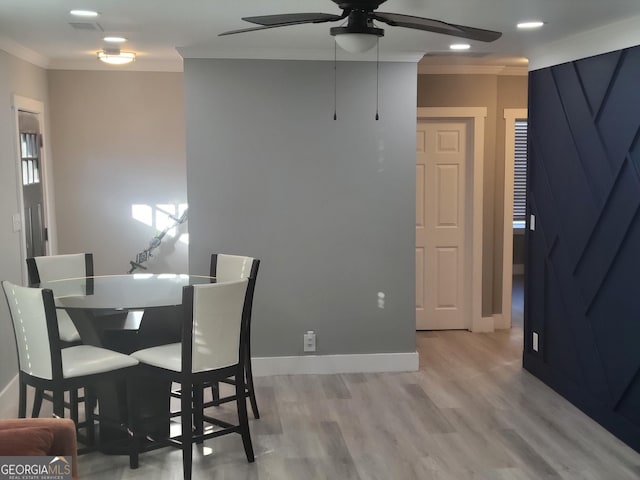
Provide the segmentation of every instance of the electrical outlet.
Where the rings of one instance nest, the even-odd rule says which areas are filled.
[[[315,352],[316,350],[316,335],[314,331],[308,331],[303,335],[303,340],[304,352]]]
[[[530,229],[531,231],[535,231],[536,220],[535,215],[531,214],[530,217]]]
[[[538,352],[539,346],[539,338],[538,333],[534,332],[533,331],[532,342],[532,347],[535,352]]]

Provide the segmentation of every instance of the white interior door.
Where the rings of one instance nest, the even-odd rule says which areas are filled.
[[[467,125],[463,121],[422,121],[417,123],[416,207],[416,329],[421,330],[450,329],[466,329],[467,325],[464,309],[465,263],[465,171],[467,155]]]

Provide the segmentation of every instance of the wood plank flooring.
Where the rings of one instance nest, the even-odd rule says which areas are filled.
[[[640,478],[640,455],[622,443],[521,367],[522,328],[488,334],[475,334],[463,331],[421,332],[417,333],[417,346],[420,356],[420,371],[410,373],[275,376],[256,379],[257,395],[262,418],[250,422],[256,457],[255,464],[247,464],[239,435],[211,440],[193,449],[194,479],[257,480],[410,480],[623,480]],[[181,451],[168,448],[141,455],[139,470],[129,470],[127,458],[93,453],[79,457],[80,478],[97,480],[132,479],[182,479]],[[224,407],[222,412],[231,415],[231,407]]]

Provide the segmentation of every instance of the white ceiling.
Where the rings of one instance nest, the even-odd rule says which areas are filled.
[[[102,39],[106,34],[126,36],[129,40],[121,49],[138,52],[138,59],[130,69],[145,70],[182,70],[182,57],[254,58],[333,59],[334,45],[328,29],[336,23],[298,25],[222,37],[217,37],[222,31],[251,27],[240,17],[283,13],[310,12],[340,13],[339,8],[329,0],[158,0],[0,0],[0,48],[48,68],[105,68],[96,58],[96,52],[104,46]],[[640,0],[388,0],[378,10],[419,16],[503,32],[503,37],[494,43],[471,42],[473,55],[484,55],[483,60],[494,64],[506,56],[517,65],[519,59],[545,46],[599,27],[640,16]],[[380,43],[381,59],[418,59],[424,54],[447,51],[453,37],[379,24],[386,32]],[[547,23],[540,31],[517,31],[516,22],[539,18]],[[70,15],[69,11],[74,8],[93,9],[101,13],[97,19],[79,19]],[[91,23],[95,30],[78,30],[71,27],[70,22]],[[338,52],[339,59],[350,58],[345,52]],[[369,59],[374,53],[363,54],[362,58]]]

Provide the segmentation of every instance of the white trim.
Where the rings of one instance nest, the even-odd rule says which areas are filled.
[[[17,418],[18,408],[18,375],[15,375],[0,393],[0,418]]]
[[[50,62],[48,58],[30,49],[19,44],[12,40],[5,37],[0,37],[0,49],[15,57],[45,69],[49,67]]]
[[[19,122],[18,115],[19,111],[29,112],[37,116],[39,125],[40,133],[43,137],[44,141],[41,151],[41,180],[43,191],[43,210],[45,226],[48,230],[48,240],[45,245],[47,254],[55,253],[56,246],[55,233],[55,227],[52,215],[54,208],[50,186],[52,182],[52,169],[50,168],[47,147],[48,141],[45,108],[43,102],[13,94],[12,105],[14,117],[15,164],[16,164],[18,208],[21,216],[22,228],[20,232],[21,265],[23,285],[27,283],[26,256],[27,258],[24,219],[24,204],[22,184],[19,131]]]
[[[503,245],[502,268],[502,314],[499,322],[495,325],[495,329],[511,329],[513,257],[513,234],[514,170],[515,144],[515,120],[528,118],[528,109],[504,109],[505,128],[504,171],[503,212]]]
[[[524,66],[489,65],[432,65],[418,64],[418,74],[438,74],[461,75],[495,75],[524,76],[528,75],[528,67]]]
[[[613,23],[584,32],[553,42],[538,47],[528,52],[530,70],[535,70],[600,54],[635,46],[640,44],[640,15]]]
[[[454,118],[466,119],[471,122],[473,138],[473,156],[470,167],[472,171],[472,181],[469,189],[471,200],[471,245],[467,246],[471,254],[470,289],[464,300],[471,304],[471,308],[465,308],[468,329],[475,332],[484,327],[482,316],[482,240],[483,218],[483,176],[484,156],[486,107],[418,107],[417,112],[417,119],[431,119]]]
[[[402,353],[353,354],[331,355],[319,355],[272,357],[253,357],[252,362],[253,376],[287,375],[298,374],[327,374],[350,373],[393,372],[418,371],[419,365],[419,356],[417,352]]]
[[[181,47],[176,49],[184,59],[192,58],[201,59],[251,59],[274,60],[299,60],[322,61],[334,61],[334,55],[333,42],[331,48],[313,49],[301,49],[291,48],[287,49],[259,48],[230,48],[214,50],[208,47]],[[425,52],[414,52],[390,53],[380,52],[380,62],[401,62],[418,63],[422,58]],[[354,54],[338,49],[337,61],[376,61],[376,49],[360,54]]]
[[[135,62],[126,65],[116,66],[106,64],[100,61],[94,56],[87,59],[55,59],[50,62],[49,69],[64,70],[112,71],[159,72],[183,72],[183,59],[178,56],[174,59],[160,60],[144,59],[146,58],[138,56]]]
[[[495,331],[495,324],[496,322],[495,315],[488,317],[483,317],[478,321],[474,325],[471,331],[474,333],[489,333]]]

